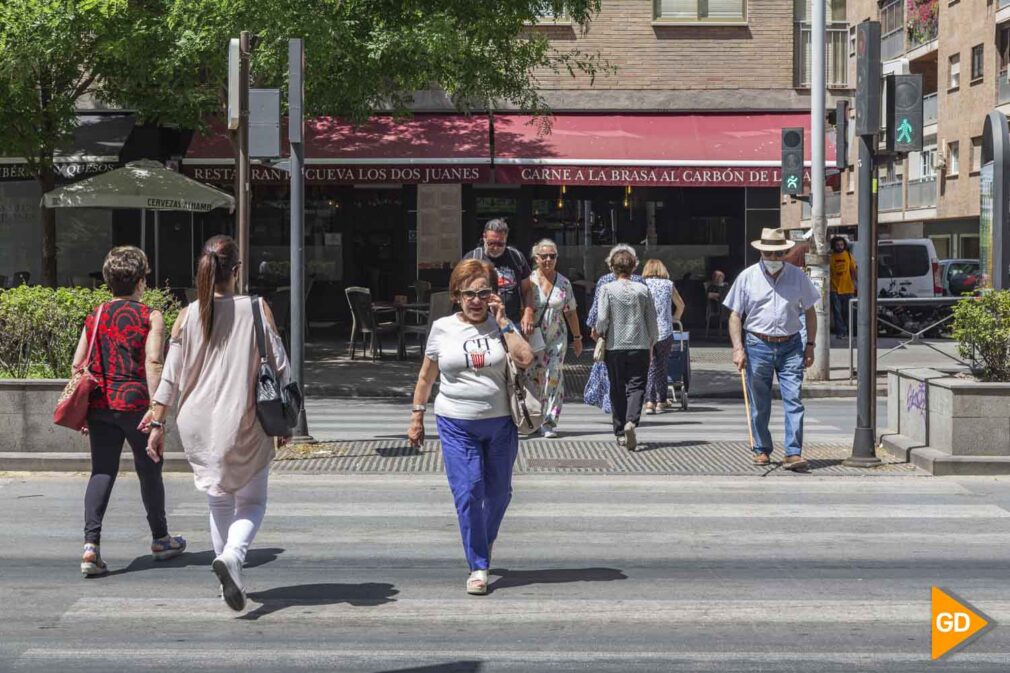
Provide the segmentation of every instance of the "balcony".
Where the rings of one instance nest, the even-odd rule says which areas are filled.
[[[835,23],[827,28],[825,38],[826,87],[831,88],[848,88],[848,62],[847,58],[848,32],[847,24],[839,24]],[[794,62],[795,66],[794,81],[796,88],[810,88],[812,65],[812,30],[809,24],[797,23],[795,29],[796,42]]]
[[[999,0],[998,7],[1000,9],[1007,8],[1005,7],[1010,7],[1010,0]]]
[[[903,189],[903,184],[901,180],[893,182],[880,182],[878,186],[878,209],[880,212],[893,211],[902,211],[904,206]]]
[[[930,176],[908,181],[908,208],[911,210],[916,209],[935,208],[937,203],[937,182],[935,176]],[[883,211],[883,205],[879,208]]]
[[[937,0],[908,0],[907,12],[908,16],[907,24],[908,40],[908,49],[911,50],[937,39],[939,23]]]
[[[905,43],[906,27],[904,17],[904,0],[890,0],[881,6],[879,13],[882,33],[881,42],[881,60],[886,61],[896,59],[905,52]]]
[[[923,125],[926,126],[937,123],[938,117],[938,95],[935,91],[934,93],[923,95]]]
[[[1010,73],[1008,73],[1008,67],[1004,65],[999,72],[998,83],[998,98],[997,103],[1001,105],[1006,103],[1010,103]]]

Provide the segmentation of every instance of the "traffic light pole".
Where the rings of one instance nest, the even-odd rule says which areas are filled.
[[[825,51],[825,34],[826,28],[825,3],[816,1],[812,3],[811,124],[811,214],[813,250],[808,252],[806,261],[811,279],[820,292],[820,300],[815,307],[816,319],[816,332],[814,344],[814,364],[807,373],[812,380],[827,381],[830,377],[830,332],[828,304],[830,300],[830,284],[827,239],[827,223],[825,215],[825,122],[826,118]]]
[[[290,317],[290,342],[292,379],[304,387],[305,310],[304,202],[304,85],[304,50],[303,39],[289,39],[288,59],[289,75],[289,115],[288,132],[290,148]],[[308,433],[304,403],[293,431],[293,441],[299,445],[316,441]]]
[[[875,276],[876,266],[877,235],[873,214],[873,207],[876,196],[874,173],[874,135],[860,135],[858,142],[858,259],[857,370],[858,377],[857,420],[854,437],[852,455],[842,463],[847,466],[858,467],[874,467],[882,462],[875,456],[876,438],[876,280]]]

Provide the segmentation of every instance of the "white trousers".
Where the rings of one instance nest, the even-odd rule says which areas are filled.
[[[266,508],[269,464],[252,478],[249,483],[233,494],[218,496],[209,495],[210,527],[215,553],[218,557],[226,551],[235,555],[240,563],[244,563],[249,546],[253,540],[262,522]]]

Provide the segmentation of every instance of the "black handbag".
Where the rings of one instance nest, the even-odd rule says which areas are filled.
[[[265,345],[265,332],[260,307],[260,298],[253,297],[252,303],[257,345],[260,358],[260,363],[256,383],[256,409],[257,417],[266,434],[273,437],[287,437],[291,435],[291,429],[297,425],[302,403],[302,396],[298,383],[293,381],[282,387],[276,373],[267,356]]]

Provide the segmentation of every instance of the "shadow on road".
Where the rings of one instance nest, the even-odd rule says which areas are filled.
[[[140,556],[133,560],[127,567],[112,571],[105,575],[97,577],[109,577],[133,572],[165,568],[179,568],[195,566],[204,566],[209,567],[216,555],[212,550],[193,553],[184,553],[176,558],[165,561],[155,561],[151,555]],[[260,548],[248,550],[244,568],[252,568],[267,564],[277,559],[285,550],[281,548]]]
[[[659,443],[649,442],[640,443],[637,447],[635,453],[645,453],[651,451],[666,449],[685,448],[704,446],[710,443],[705,440],[684,440],[680,441]]]
[[[289,607],[328,605],[342,603],[347,603],[353,606],[376,606],[395,601],[392,597],[399,593],[392,584],[382,583],[340,584],[334,583],[326,584],[310,584],[282,587],[249,594],[248,599],[262,604],[256,609],[239,617],[245,620],[255,620]]]
[[[397,669],[388,669],[378,673],[476,673],[482,668],[482,662],[478,661],[457,661],[447,663],[416,667]]]
[[[537,584],[553,584],[583,582],[604,582],[628,579],[622,570],[611,568],[582,568],[580,569],[547,569],[527,571],[514,571],[506,569],[493,569],[489,572],[494,575],[499,575],[499,579],[491,583],[488,588],[492,591],[500,589],[512,588]]]

